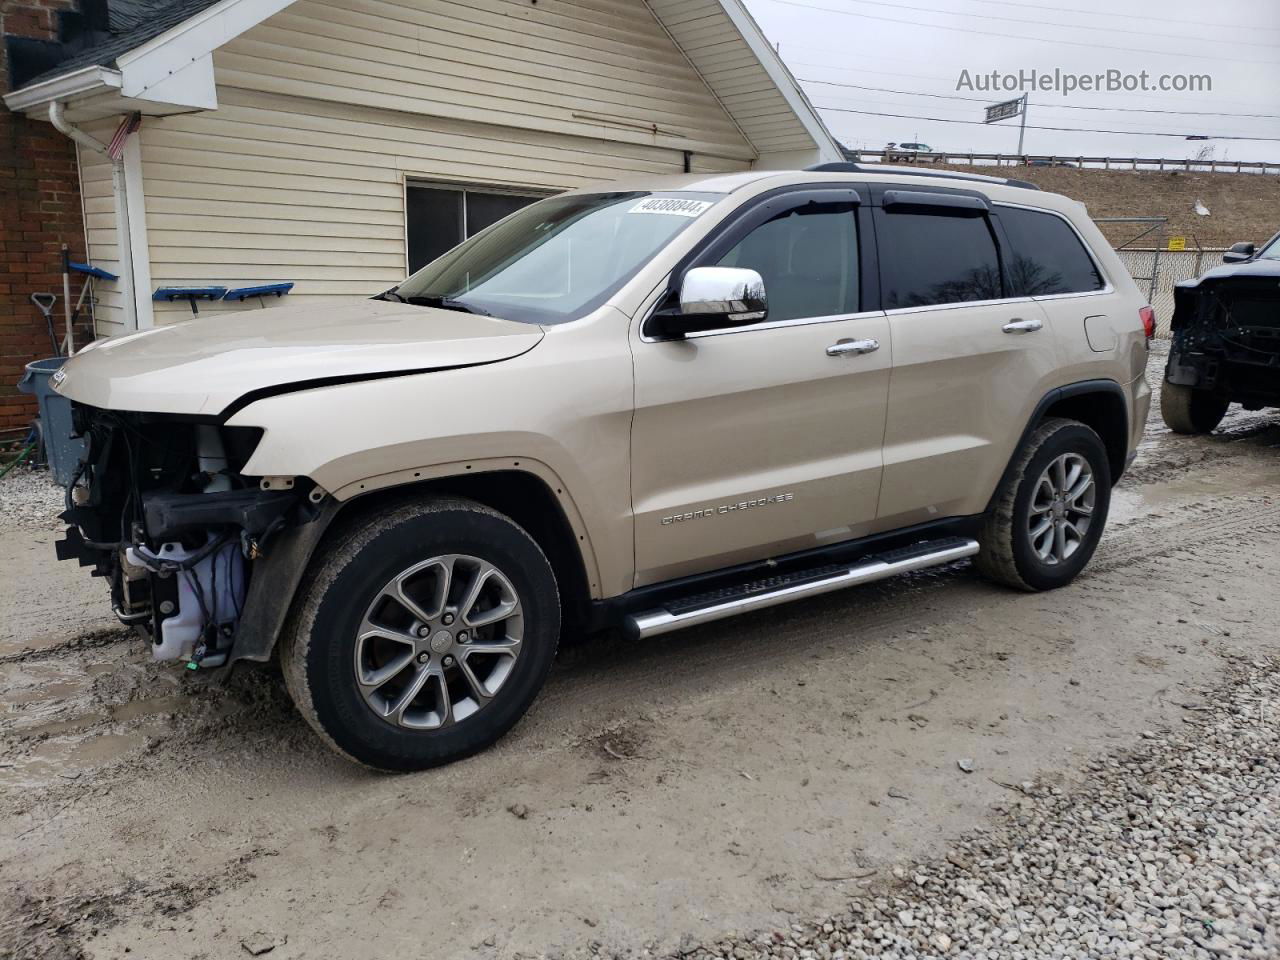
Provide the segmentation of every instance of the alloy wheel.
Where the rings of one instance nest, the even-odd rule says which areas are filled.
[[[1067,561],[1084,542],[1092,521],[1096,494],[1096,485],[1092,468],[1085,457],[1076,453],[1065,453],[1054,459],[1045,469],[1036,482],[1030,505],[1027,532],[1033,552],[1042,563],[1052,566]]]
[[[398,727],[419,730],[436,730],[465,720],[490,705],[510,676],[521,651],[524,629],[522,602],[510,579],[492,563],[470,555],[452,554],[429,558],[399,573],[382,587],[368,607],[357,632],[354,661],[356,681],[363,700],[381,719]]]

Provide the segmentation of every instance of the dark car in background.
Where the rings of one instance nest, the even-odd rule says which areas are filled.
[[[1167,426],[1175,432],[1187,434],[1208,433],[1218,426],[1232,402],[1251,410],[1280,407],[1280,232],[1259,249],[1252,243],[1236,243],[1223,257],[1225,265],[1176,286],[1171,349],[1162,390],[1162,415]]]

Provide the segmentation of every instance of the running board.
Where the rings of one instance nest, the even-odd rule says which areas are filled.
[[[980,548],[975,540],[956,537],[922,543],[867,557],[854,564],[832,565],[759,580],[670,602],[659,608],[634,615],[626,621],[631,633],[642,639],[781,604],[948,563],[975,555]]]

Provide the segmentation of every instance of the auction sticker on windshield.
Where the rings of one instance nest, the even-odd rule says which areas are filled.
[[[683,216],[693,218],[698,217],[714,204],[708,201],[673,198],[649,197],[639,202],[627,212],[634,214],[663,214]]]

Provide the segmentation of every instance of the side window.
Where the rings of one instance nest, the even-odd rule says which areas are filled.
[[[846,204],[811,204],[784,213],[758,226],[720,259],[716,265],[755,269],[764,280],[769,306],[768,321],[776,321],[857,313],[859,296],[858,275],[857,229],[853,206]]]
[[[968,217],[909,212],[891,212],[886,210],[877,224],[884,309],[893,309],[997,299],[1004,297],[996,245],[985,217]]]
[[[997,213],[1011,247],[1006,257],[1013,296],[1038,296],[1099,290],[1105,284],[1095,265],[1072,228],[1058,216],[1017,208],[999,207]]]

